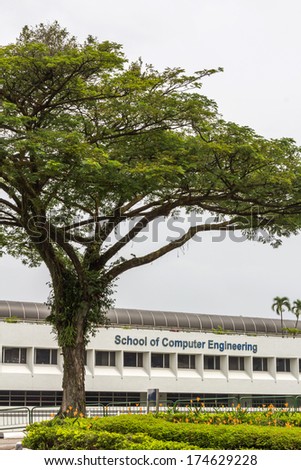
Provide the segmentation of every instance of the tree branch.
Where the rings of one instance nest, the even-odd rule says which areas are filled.
[[[18,212],[16,213],[20,214],[20,211],[18,207],[13,204],[9,201],[5,200],[7,199],[0,198],[0,204],[2,204],[11,209],[15,212]]]
[[[207,231],[212,230],[232,230],[235,228],[235,224],[236,218],[229,221],[225,221],[220,223],[212,224],[206,224],[190,227],[188,231],[180,238],[165,245],[159,249],[148,254],[140,257],[136,257],[132,259],[127,260],[116,266],[115,266],[108,271],[107,276],[113,279],[117,277],[121,274],[130,269],[144,265],[152,262],[156,260],[169,252],[182,246],[195,235],[199,232]]]

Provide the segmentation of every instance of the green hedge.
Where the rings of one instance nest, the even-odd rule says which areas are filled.
[[[151,415],[141,416],[132,416],[124,415],[117,417],[110,417],[95,421],[95,428],[113,432],[117,431],[122,433],[131,432],[142,432],[146,433],[150,436],[165,441],[171,441],[186,442],[199,448],[224,449],[280,449],[284,450],[293,449],[301,449],[301,428],[281,428],[268,426],[264,427],[253,425],[242,424],[230,426],[221,424],[217,425],[209,424],[181,423],[167,422],[161,418],[157,418]]]
[[[161,417],[156,417],[152,415],[121,415],[121,416],[101,418],[85,418],[75,419],[69,418],[62,420],[55,419],[51,421],[42,423],[36,423],[28,427],[26,436],[23,441],[24,446],[33,449],[82,449],[86,450],[103,449],[142,449],[146,450],[199,449],[227,449],[231,450],[248,449],[287,450],[301,450],[301,428],[289,428],[266,426],[259,426],[243,424],[233,425],[223,425],[168,422]]]
[[[24,447],[36,450],[98,450],[100,449],[109,450],[186,450],[197,449],[197,447],[181,442],[174,442],[170,441],[166,442],[153,438],[143,433],[128,434],[79,428],[75,426],[66,427],[58,424],[50,427],[40,424],[39,426],[29,427],[26,436],[23,440]]]

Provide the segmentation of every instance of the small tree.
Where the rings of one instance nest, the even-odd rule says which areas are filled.
[[[301,300],[299,299],[298,299],[293,302],[293,304],[291,310],[295,316],[296,318],[295,328],[297,329],[298,327],[299,318],[301,313]]]
[[[276,297],[273,299],[274,301],[273,305],[272,303],[272,308],[275,312],[276,310],[277,315],[280,315],[281,326],[282,334],[283,336],[283,314],[285,310],[290,311],[291,309],[290,303],[288,297]]]
[[[182,69],[165,69],[162,73],[139,61],[128,64],[119,45],[111,42],[99,42],[91,36],[81,45],[56,23],[34,28],[25,27],[16,42],[1,48],[1,87],[0,208],[0,240],[2,250],[34,266],[42,262],[48,267],[52,283],[51,313],[49,320],[53,326],[63,353],[64,363],[62,411],[71,406],[79,412],[85,412],[85,347],[94,329],[106,322],[105,313],[111,302],[114,280],[126,271],[152,262],[183,245],[198,233],[214,230],[242,230],[251,238],[258,228],[266,230],[265,242],[298,230],[300,207],[300,150],[291,139],[264,139],[249,128],[226,122],[218,114],[216,104],[200,93],[201,81],[219,70],[205,70],[187,76]],[[179,210],[198,213],[198,221],[171,239],[142,254],[135,250],[137,237],[156,221],[175,217]],[[125,248],[133,244],[133,253],[127,254]],[[205,214],[210,214],[210,220],[204,220]]]

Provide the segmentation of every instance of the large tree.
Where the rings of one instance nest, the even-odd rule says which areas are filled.
[[[243,230],[250,237],[258,228],[266,230],[262,240],[266,241],[298,229],[298,213],[300,209],[300,150],[291,139],[269,140],[257,135],[252,129],[224,121],[218,113],[215,103],[200,93],[201,81],[219,70],[204,70],[188,76],[182,69],[166,69],[160,72],[140,61],[128,64],[118,44],[98,41],[91,36],[81,45],[56,23],[33,28],[25,27],[16,42],[1,48],[1,86],[0,213],[0,239],[2,251],[34,265],[44,262],[48,269],[52,280],[51,321],[63,352],[64,364],[62,413],[69,405],[81,412],[85,410],[85,347],[94,329],[105,322],[105,313],[111,302],[113,281],[127,270],[144,265],[183,245],[198,233],[213,230]],[[174,239],[170,239],[141,254],[142,243],[137,252],[135,240],[158,220],[168,220],[179,212],[195,212],[199,218]],[[210,214],[211,219],[201,221],[201,214]]]

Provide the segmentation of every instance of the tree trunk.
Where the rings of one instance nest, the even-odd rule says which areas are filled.
[[[98,325],[104,322],[105,315],[103,311],[107,310],[108,303],[107,299],[109,294],[107,294],[103,284],[101,284],[99,279],[92,276],[86,276],[85,282],[77,278],[75,274],[66,270],[62,275],[58,269],[58,276],[55,271],[52,277],[53,283],[53,294],[52,311],[49,317],[49,321],[54,327],[57,334],[58,344],[62,349],[64,365],[62,386],[63,390],[62,404],[58,414],[61,416],[77,416],[81,414],[85,415],[85,352],[89,334],[93,330],[93,326]]]
[[[63,373],[63,379],[62,383],[63,393],[61,408],[59,414],[66,416],[77,416],[80,414],[85,414],[85,336],[83,325],[84,322],[83,319],[76,321],[75,328],[76,334],[72,345],[63,345],[62,348],[64,364]]]
[[[84,347],[82,351],[81,345],[63,347],[64,368],[62,385],[63,389],[63,395],[60,413],[66,416],[75,416],[81,413],[85,415],[85,384]]]

